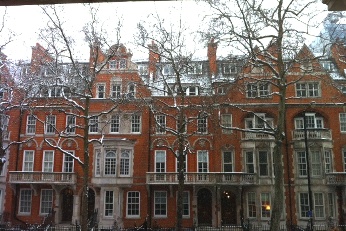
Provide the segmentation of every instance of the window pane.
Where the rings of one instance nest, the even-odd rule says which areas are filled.
[[[233,152],[229,151],[225,152],[223,152],[224,164],[224,172],[233,172]]]
[[[107,151],[105,157],[105,175],[116,175],[116,151]]]
[[[19,209],[19,213],[31,213],[31,209],[32,195],[32,190],[30,189],[24,189],[20,191],[20,198]]]
[[[108,217],[113,216],[114,206],[114,198],[113,191],[105,191],[105,216]]]
[[[41,192],[41,206],[40,213],[42,214],[46,214],[50,213],[52,209],[53,197],[53,190],[49,189],[43,189]]]
[[[155,216],[166,216],[167,214],[167,193],[164,191],[155,191],[154,196],[154,212]]]
[[[140,193],[138,192],[128,192],[127,203],[127,215],[130,216],[139,216],[140,214]]]
[[[254,192],[248,192],[247,196],[248,210],[248,216],[251,217],[256,217],[256,197]]]

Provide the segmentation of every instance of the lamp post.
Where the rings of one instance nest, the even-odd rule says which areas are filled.
[[[303,116],[304,128],[304,135],[305,149],[306,155],[307,171],[308,189],[309,207],[309,212],[308,214],[310,218],[309,219],[309,230],[313,230],[313,201],[311,188],[310,169],[310,160],[309,153],[307,131],[307,126],[306,113],[305,111]]]

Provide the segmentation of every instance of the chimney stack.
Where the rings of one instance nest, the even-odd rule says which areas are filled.
[[[214,38],[212,38],[208,44],[208,49],[207,54],[209,63],[209,67],[210,71],[212,77],[216,76],[217,72],[216,55],[217,47],[217,43],[214,42]]]
[[[160,60],[160,56],[158,53],[158,48],[154,41],[152,41],[152,43],[148,45],[149,51],[149,63],[148,68],[149,78],[153,80],[156,78],[156,72],[157,70],[156,65]]]

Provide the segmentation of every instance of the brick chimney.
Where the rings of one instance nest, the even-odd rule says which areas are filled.
[[[210,73],[213,78],[217,73],[216,53],[217,49],[217,43],[214,42],[214,38],[212,38],[208,44],[208,49],[207,53],[209,64]]]
[[[149,61],[148,68],[149,78],[153,80],[156,78],[156,72],[157,70],[156,65],[160,60],[160,56],[158,53],[158,48],[156,44],[155,44],[153,40],[152,43],[148,45],[149,51]]]
[[[53,61],[54,59],[50,56],[45,48],[38,43],[36,43],[36,45],[32,47],[31,64],[31,72],[34,74],[39,74],[39,73],[43,64],[44,66],[45,64]]]

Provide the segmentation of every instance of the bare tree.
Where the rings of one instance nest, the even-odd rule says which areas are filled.
[[[125,98],[112,98],[107,94],[103,95],[105,99],[102,103],[103,111],[97,111],[93,110],[93,98],[97,98],[95,89],[98,76],[105,68],[121,47],[119,42],[121,23],[118,23],[118,31],[117,40],[113,46],[110,46],[104,36],[106,34],[99,25],[97,15],[98,11],[97,8],[89,7],[91,19],[82,30],[84,34],[86,44],[90,49],[90,59],[85,61],[80,61],[81,56],[80,51],[80,45],[68,31],[68,23],[61,15],[59,6],[45,6],[41,8],[48,19],[47,27],[43,29],[40,34],[41,39],[47,44],[47,49],[37,44],[36,48],[38,53],[31,62],[30,71],[33,75],[33,79],[27,90],[30,96],[35,99],[28,106],[28,110],[34,111],[37,110],[37,106],[43,107],[43,110],[56,113],[67,118],[67,127],[62,128],[57,125],[55,120],[43,119],[36,116],[35,119],[44,125],[46,129],[50,129],[54,134],[58,134],[57,138],[45,137],[45,142],[51,147],[59,151],[65,155],[72,157],[82,170],[80,177],[82,180],[81,189],[81,230],[88,230],[88,197],[90,178],[90,172],[92,148],[94,144],[102,144],[104,137],[104,128],[109,122],[105,116],[114,111]],[[79,153],[71,153],[70,148],[63,144],[68,139],[81,145]],[[89,134],[93,129],[101,135],[93,136]]]
[[[138,40],[139,45],[149,50],[149,74],[146,84],[152,91],[155,96],[148,106],[152,113],[155,125],[153,132],[157,134],[166,134],[166,136],[161,136],[162,142],[157,142],[156,147],[164,148],[174,155],[177,161],[177,176],[178,182],[177,197],[176,220],[176,230],[182,230],[183,206],[183,196],[186,174],[186,159],[189,154],[194,153],[192,143],[202,134],[208,134],[207,127],[202,126],[198,127],[199,121],[206,121],[211,118],[211,111],[210,98],[205,97],[210,91],[210,82],[201,81],[201,63],[194,63],[194,49],[192,44],[187,41],[194,36],[188,28],[185,27],[181,18],[174,23],[168,23],[157,14],[153,14],[150,18],[153,18],[153,23],[138,23]],[[201,95],[201,97],[189,97],[193,95]]]
[[[277,122],[276,127],[268,123],[262,131],[274,137],[275,143],[273,154],[275,178],[274,201],[271,211],[270,231],[275,231],[280,229],[280,217],[282,213],[282,202],[284,198],[283,152],[284,154],[283,143],[286,138],[285,129],[287,92],[286,91],[287,87],[299,80],[292,81],[288,79],[290,67],[299,63],[302,68],[305,63],[309,63],[314,57],[310,55],[306,48],[305,53],[301,54],[305,36],[309,34],[311,29],[310,24],[317,13],[314,9],[316,1],[307,1],[299,2],[291,0],[263,1],[244,0],[226,1],[215,1],[211,0],[207,2],[213,10],[211,14],[211,26],[209,31],[205,34],[208,38],[213,37],[221,43],[233,48],[232,52],[244,55],[247,59],[247,68],[238,77],[240,82],[255,83],[263,87],[269,84],[274,91],[271,95],[278,98]],[[263,123],[267,123],[263,118],[257,117]],[[245,88],[243,90],[245,94],[250,90]],[[257,71],[257,76],[253,74]]]

